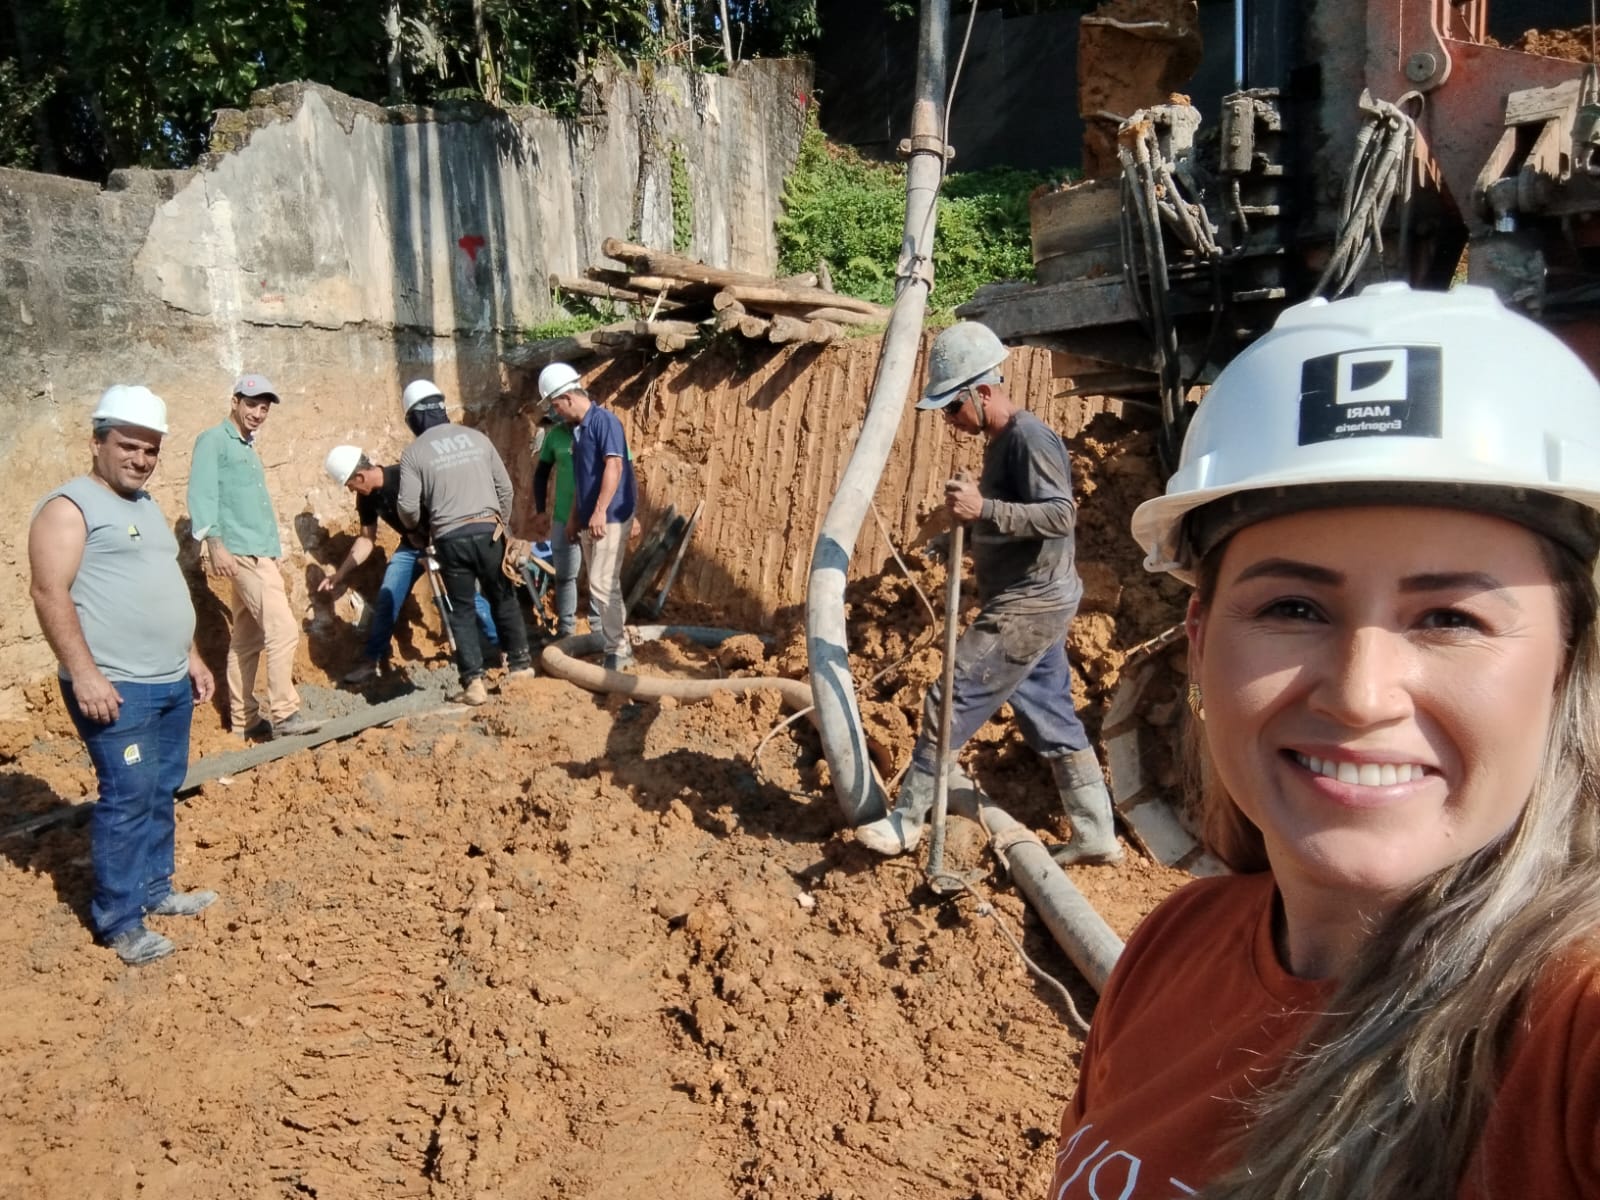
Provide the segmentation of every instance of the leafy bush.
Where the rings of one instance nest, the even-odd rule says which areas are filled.
[[[788,274],[814,270],[819,259],[826,259],[839,292],[884,303],[891,302],[904,222],[906,167],[867,160],[852,150],[830,144],[813,121],[805,134],[795,167],[785,184],[784,213],[777,224],[781,271]],[[999,280],[1033,280],[1028,218],[1028,197],[1035,188],[1062,178],[1064,171],[1051,174],[996,167],[982,172],[952,173],[943,181],[934,244],[935,286],[929,303],[937,318],[966,301],[983,284]]]

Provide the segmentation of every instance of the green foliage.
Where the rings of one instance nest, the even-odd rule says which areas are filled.
[[[54,75],[27,85],[23,83],[15,60],[0,60],[0,167],[27,169],[34,167],[37,153],[34,142],[33,115],[46,101],[55,87]]]
[[[12,157],[54,171],[96,179],[124,166],[188,167],[206,148],[213,110],[245,107],[253,90],[300,79],[321,82],[358,98],[381,102],[471,99],[509,105],[538,105],[563,114],[577,111],[584,82],[597,66],[671,62],[705,70],[725,67],[719,5],[709,0],[356,0],[334,5],[302,0],[13,0],[10,20],[0,20],[0,61],[14,64],[0,82],[1,132],[17,141]],[[729,0],[730,40],[738,57],[802,51],[820,32],[816,0]],[[41,111],[42,136],[29,115]]]
[[[581,312],[577,314],[558,318],[526,329],[523,334],[524,341],[533,342],[567,337],[599,327],[610,322],[596,315],[592,312]]]
[[[674,250],[681,254],[691,250],[694,228],[694,204],[686,159],[681,146],[674,140],[669,152],[670,188],[672,208]]]
[[[803,140],[795,168],[785,183],[784,214],[777,223],[781,270],[787,274],[814,270],[819,259],[826,259],[839,292],[887,304],[893,300],[894,276],[904,228],[906,175],[904,166],[868,161],[851,150],[830,145],[813,121]],[[934,247],[935,287],[930,300],[935,319],[969,299],[980,285],[999,280],[1032,280],[1027,198],[1034,189],[1059,177],[998,167],[989,171],[951,174],[945,178],[939,204]]]

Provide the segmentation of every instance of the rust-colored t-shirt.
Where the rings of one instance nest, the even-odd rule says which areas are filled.
[[[1233,1146],[1248,1115],[1244,1103],[1272,1080],[1331,995],[1331,984],[1295,979],[1280,965],[1271,939],[1274,881],[1264,874],[1200,880],[1168,899],[1138,928],[1107,985],[1084,1050],[1077,1094],[1064,1111],[1051,1200],[1156,1200],[1193,1195],[1235,1162]],[[1600,1196],[1600,959],[1565,960],[1539,988],[1508,1059],[1504,1079],[1473,1164],[1459,1193],[1464,1200],[1535,1200]]]

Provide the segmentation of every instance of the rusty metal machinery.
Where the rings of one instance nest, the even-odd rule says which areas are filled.
[[[1194,384],[1206,382],[1287,305],[1316,294],[1335,296],[1381,277],[1441,288],[1460,276],[1493,287],[1510,303],[1551,324],[1596,366],[1600,360],[1600,83],[1593,66],[1505,49],[1486,39],[1487,0],[1369,0],[1238,0],[1234,89],[1208,119],[1179,95],[1129,111],[1084,113],[1105,123],[1090,158],[1104,173],[1035,198],[1031,216],[1037,284],[986,287],[959,314],[984,320],[1006,341],[1043,345],[1055,352],[1056,374],[1067,391],[1117,395],[1151,404],[1161,414],[1163,458],[1174,461]]]

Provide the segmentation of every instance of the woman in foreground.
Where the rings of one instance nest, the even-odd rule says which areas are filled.
[[[1223,372],[1198,412],[1167,494],[1140,506],[1133,523],[1149,565],[1195,584],[1187,615],[1192,706],[1198,723],[1208,845],[1239,874],[1196,882],[1162,904],[1135,933],[1104,992],[1084,1051],[1078,1092],[1064,1113],[1052,1197],[1507,1198],[1600,1196],[1600,666],[1594,575],[1600,536],[1600,385],[1565,346],[1476,287],[1436,295],[1381,284],[1348,301],[1299,305]]]

